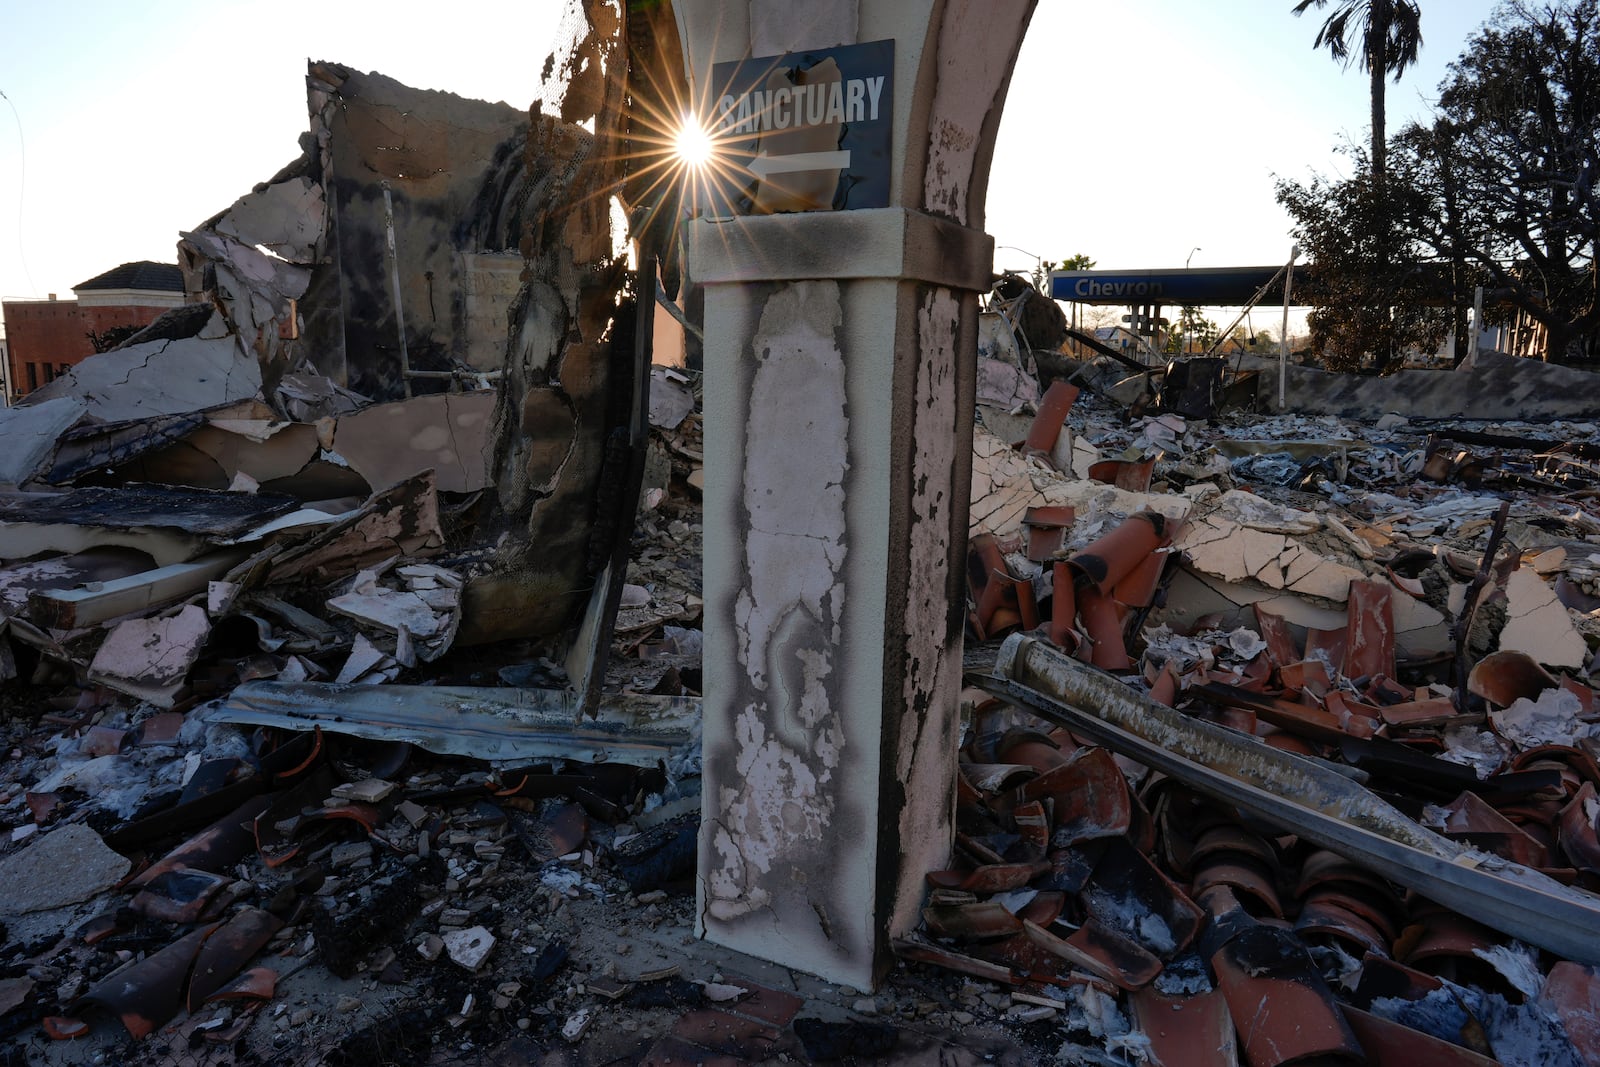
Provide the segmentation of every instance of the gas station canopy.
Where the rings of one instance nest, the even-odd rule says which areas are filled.
[[[1149,269],[1118,271],[1077,270],[1050,272],[1049,295],[1057,300],[1102,305],[1160,305],[1233,306],[1251,303],[1281,304],[1283,300],[1282,278],[1274,278],[1282,271],[1282,266],[1252,266],[1246,267]],[[1261,288],[1271,282],[1271,288],[1260,294]]]

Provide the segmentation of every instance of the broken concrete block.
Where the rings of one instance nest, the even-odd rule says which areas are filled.
[[[91,679],[164,708],[172,706],[210,631],[210,623],[203,608],[190,604],[174,615],[166,618],[128,620],[114,627],[91,662],[89,673]]]
[[[81,824],[70,824],[40,836],[27,848],[0,859],[0,884],[5,890],[0,896],[0,913],[14,915],[47,910],[86,900],[120,882],[132,867],[129,860],[108,848],[94,831]]]
[[[363,863],[370,864],[372,857],[372,846],[370,841],[357,841],[338,844],[333,847],[329,857],[329,863],[335,869],[358,866]]]
[[[1582,637],[1574,627],[1566,607],[1560,603],[1553,588],[1532,568],[1523,567],[1512,573],[1505,586],[1507,600],[1506,621],[1499,638],[1500,651],[1524,651],[1546,666],[1578,668],[1585,662],[1586,647]]]
[[[239,199],[216,222],[217,231],[248,245],[263,245],[282,258],[300,264],[315,263],[316,245],[322,238],[325,207],[322,187],[303,176],[268,185]]]
[[[478,970],[493,950],[497,939],[483,926],[476,926],[465,929],[453,931],[442,936],[444,948],[452,961],[470,971]]]
[[[414,829],[419,828],[431,817],[427,809],[411,801],[407,800],[401,802],[396,809],[397,813],[407,821]]]
[[[569,1016],[562,1026],[562,1035],[565,1040],[572,1043],[579,1042],[592,1024],[597,1014],[597,1009],[592,1007],[586,1007]]]

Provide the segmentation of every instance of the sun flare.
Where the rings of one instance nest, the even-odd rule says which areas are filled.
[[[690,116],[685,116],[673,138],[673,150],[678,159],[685,165],[691,168],[703,168],[711,162],[714,154],[713,142],[709,133],[697,120]]]

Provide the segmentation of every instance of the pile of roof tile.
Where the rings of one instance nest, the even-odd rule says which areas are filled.
[[[1121,687],[1136,719],[1141,700],[1225,731],[1208,734],[1244,762],[1257,744],[1336,771],[1397,819],[1443,836],[1458,864],[1542,875],[1600,915],[1600,695],[1593,683],[1600,626],[1592,568],[1600,559],[1592,464],[1584,446],[1440,425],[1424,436],[1397,417],[1372,428],[1337,420],[1234,418],[1232,428],[1166,414],[1133,419],[1058,381],[1033,406],[979,413],[1005,440],[978,428],[969,559],[969,628],[979,640],[1020,632],[1117,677],[1051,700],[1095,703]],[[1272,1066],[1286,1062],[1579,1063],[1600,1060],[1600,949],[1572,961],[1506,934],[1493,914],[1470,918],[1315,840],[1310,827],[1218,799],[1205,774],[1161,773],[1065,724],[1098,715],[1043,718],[976,690],[960,766],[957,868],[932,874],[922,932],[898,945],[899,955],[1009,987],[1018,1019],[1054,1018],[1073,1039],[1061,1052],[1069,1061]],[[1507,449],[1493,457],[1448,451],[1454,437]],[[1313,786],[1288,775],[1267,784],[1290,802]],[[1341,818],[1367,828],[1360,803]]]

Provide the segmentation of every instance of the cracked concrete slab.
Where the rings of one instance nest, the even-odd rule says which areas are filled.
[[[0,409],[0,438],[7,444],[0,456],[0,487],[17,488],[40,472],[54,455],[59,437],[67,430],[78,423],[88,411],[88,404],[79,397],[59,396],[43,402]]]
[[[119,422],[165,415],[182,414],[254,398],[262,386],[260,370],[255,360],[244,356],[232,338],[192,338],[149,342],[88,357],[49,384],[29,394],[18,406],[35,406],[56,398],[69,397],[83,402],[86,414],[104,422]]]

